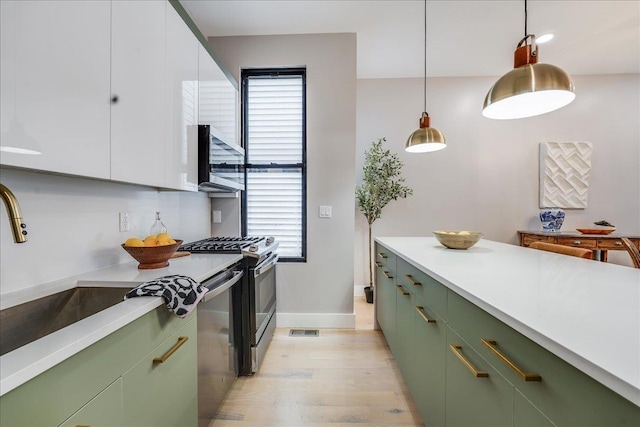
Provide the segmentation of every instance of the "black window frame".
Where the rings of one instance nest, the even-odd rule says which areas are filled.
[[[301,206],[302,210],[301,227],[301,257],[280,257],[278,262],[307,262],[307,137],[307,112],[306,79],[306,67],[293,67],[291,68],[253,68],[241,70],[241,136],[245,153],[244,181],[248,182],[247,175],[250,169],[301,169]],[[302,79],[302,163],[276,163],[255,165],[249,164],[249,153],[250,149],[248,137],[248,127],[246,123],[248,115],[248,93],[247,88],[248,80],[252,78],[278,78],[299,75]],[[241,202],[241,211],[245,214],[241,216],[242,235],[247,236],[247,190],[242,193]]]

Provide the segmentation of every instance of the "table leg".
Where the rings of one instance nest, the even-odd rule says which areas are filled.
[[[601,248],[600,253],[600,261],[603,262],[607,262],[608,260],[608,251],[606,250],[602,250]]]

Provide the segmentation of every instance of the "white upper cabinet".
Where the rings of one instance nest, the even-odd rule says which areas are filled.
[[[199,124],[210,125],[215,128],[226,137],[226,142],[237,143],[237,101],[238,91],[204,47],[200,44],[199,49]]]
[[[166,186],[165,173],[165,128],[164,124],[165,108],[165,53],[166,9],[171,7],[165,0],[119,0],[112,3],[111,110],[111,179],[119,181],[162,187]]]
[[[165,134],[168,139],[165,160],[166,186],[170,188],[197,191],[197,135],[198,113],[198,55],[200,43],[172,6],[167,6],[166,35],[166,68],[165,85],[166,93]]]
[[[1,0],[0,5],[1,29],[0,39],[1,141],[0,164],[99,178],[110,178],[110,166],[109,114],[110,106],[110,1],[15,1]],[[20,150],[36,150],[40,155],[24,154]]]

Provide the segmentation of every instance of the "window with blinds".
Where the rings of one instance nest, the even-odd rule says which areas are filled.
[[[243,236],[273,236],[279,243],[278,252],[282,261],[306,261],[306,135],[305,69],[252,69],[242,71],[243,126],[243,139],[245,143],[246,166],[245,189],[243,196]]]

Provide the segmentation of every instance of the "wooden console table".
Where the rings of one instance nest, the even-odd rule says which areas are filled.
[[[636,246],[640,248],[640,236],[635,236],[623,235],[615,232],[608,235],[584,234],[577,232],[556,232],[534,231],[526,231],[518,230],[520,237],[520,246],[527,247],[533,242],[539,241],[589,249],[593,250],[593,259],[599,259],[600,261],[607,262],[609,250],[625,250],[621,238],[626,237],[630,239]]]

